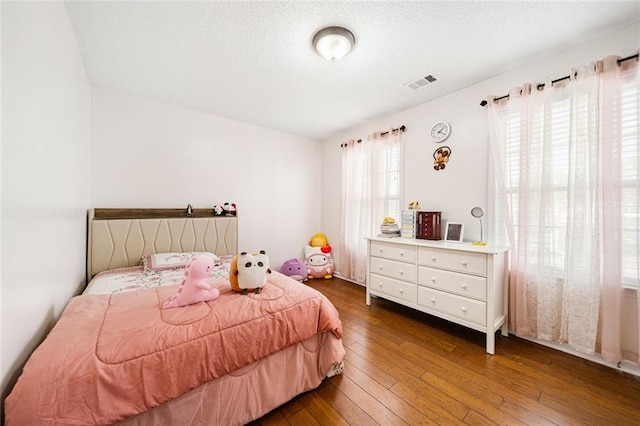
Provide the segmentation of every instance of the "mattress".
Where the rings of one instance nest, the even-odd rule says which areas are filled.
[[[151,266],[144,264],[138,266],[119,268],[101,272],[93,278],[83,292],[83,294],[113,294],[160,287],[176,285],[182,280],[184,273],[183,265],[187,263],[193,255],[198,255],[199,253],[188,253],[183,255],[183,260],[174,267],[157,267],[153,270]],[[217,261],[212,272],[212,279],[224,278],[228,276],[232,256],[216,256]]]

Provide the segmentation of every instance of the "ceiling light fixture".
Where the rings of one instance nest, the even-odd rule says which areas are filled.
[[[340,59],[349,53],[355,44],[355,38],[352,32],[343,27],[333,26],[322,29],[315,34],[313,38],[313,44],[317,52],[322,56],[328,60],[333,61]]]

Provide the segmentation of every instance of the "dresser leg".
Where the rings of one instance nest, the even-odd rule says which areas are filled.
[[[366,295],[366,305],[369,306],[371,305],[371,296],[367,288]]]
[[[486,352],[492,355],[496,354],[495,353],[495,331],[489,331],[486,336]]]

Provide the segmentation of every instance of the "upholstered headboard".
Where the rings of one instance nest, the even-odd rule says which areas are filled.
[[[214,216],[212,209],[172,209],[90,209],[88,216],[87,280],[103,270],[140,265],[141,256],[156,253],[200,251],[212,252],[219,256],[237,254],[237,216]]]

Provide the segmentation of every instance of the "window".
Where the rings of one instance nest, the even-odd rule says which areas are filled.
[[[401,180],[401,144],[394,144],[385,146],[384,152],[380,159],[380,163],[378,168],[380,175],[380,181],[386,183],[380,187],[380,192],[378,193],[379,203],[384,206],[384,217],[393,217],[397,223],[401,223],[401,188],[400,184]]]
[[[576,148],[570,141],[572,132],[601,132],[602,119],[593,98],[577,96],[569,91],[558,91],[550,102],[531,102],[519,108],[505,108],[496,115],[496,129],[503,144],[500,154],[504,187],[494,187],[494,240],[505,243],[509,241],[505,224],[508,218],[512,223],[513,241],[518,241],[521,221],[540,223],[537,229],[528,228],[526,236],[527,252],[553,253],[553,255],[537,257],[537,267],[551,271],[562,277],[567,261],[567,227],[572,218],[570,201],[571,191],[587,183],[580,181],[580,175],[570,174],[570,162],[576,162]],[[609,184],[619,185],[621,206],[617,211],[620,216],[622,247],[621,252],[622,286],[632,288],[637,288],[640,275],[640,149],[639,139],[640,93],[635,72],[621,81],[619,112],[620,152],[615,154],[619,159],[619,171],[614,173],[617,181]],[[595,187],[591,189],[578,189],[586,196],[594,198],[592,215],[598,215],[597,200],[604,189]],[[599,146],[589,146],[583,155],[598,155]],[[508,207],[511,217],[505,218],[501,208],[504,202]],[[530,215],[540,216],[535,221],[527,220]],[[521,113],[523,108],[533,108],[526,114]],[[600,226],[607,227],[609,223],[603,222]]]
[[[640,146],[639,142],[640,90],[637,81],[625,81],[622,87],[621,106],[621,167],[620,171],[622,184],[621,210],[622,218],[622,264],[623,286],[636,288],[639,284],[640,270],[640,199]]]
[[[390,131],[383,134],[377,133],[360,142],[353,141],[343,144],[342,163],[342,184],[339,271],[343,277],[362,283],[366,280],[367,246],[365,238],[377,235],[380,231],[380,225],[386,216],[392,217],[400,224],[402,196],[402,131]]]

